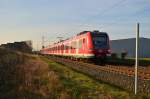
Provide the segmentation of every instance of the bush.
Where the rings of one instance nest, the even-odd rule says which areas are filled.
[[[20,54],[16,52],[11,51],[4,49],[0,49],[0,98],[2,99],[6,99],[7,97],[7,99],[11,97],[11,98],[15,98],[16,95],[17,97],[16,89],[17,91],[17,87],[15,86],[18,86],[22,81],[22,67],[21,67],[17,64],[22,64],[24,61],[25,57],[24,55],[20,53]]]
[[[114,59],[118,58],[117,53],[113,53],[112,52],[111,57]]]
[[[121,59],[125,59],[126,55],[127,57],[127,52],[122,52],[121,55]]]

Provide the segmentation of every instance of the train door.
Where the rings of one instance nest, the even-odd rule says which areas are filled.
[[[62,43],[61,48],[61,55],[63,55],[64,49],[64,45]]]
[[[78,49],[79,57],[83,57],[83,40],[81,39],[79,39],[78,45]]]
[[[85,38],[83,38],[82,43],[82,48],[83,52],[82,50],[83,56],[84,57],[85,57],[85,53],[86,47]]]

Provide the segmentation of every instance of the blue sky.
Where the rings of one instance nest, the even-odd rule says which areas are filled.
[[[141,29],[140,30],[141,33],[140,36],[150,38],[150,0],[0,0],[0,35],[1,33],[0,40],[0,44],[3,43],[18,41],[25,40],[33,40],[35,49],[38,43],[40,49],[41,43],[41,38],[43,34],[46,37],[47,41],[52,42],[56,41],[58,36],[61,36],[65,38],[70,37],[84,30],[98,30],[108,32],[110,39],[118,39],[135,37],[136,25],[137,22],[140,22]]]

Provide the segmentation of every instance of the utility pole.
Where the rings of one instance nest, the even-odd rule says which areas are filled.
[[[136,53],[135,66],[135,96],[137,93],[137,88],[138,82],[137,84],[138,78],[138,72],[139,58],[139,54],[138,56],[139,52],[139,23],[137,23],[136,30],[137,28],[136,33]]]

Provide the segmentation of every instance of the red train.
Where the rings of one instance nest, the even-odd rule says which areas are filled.
[[[110,54],[110,50],[109,37],[107,33],[106,32],[92,31],[84,31],[80,33],[73,37],[59,42],[52,45],[50,45],[42,49],[41,52],[42,54],[53,55],[62,56],[66,56],[71,58],[82,59],[92,59],[103,58],[109,54]]]

